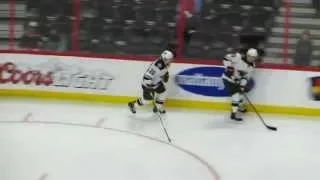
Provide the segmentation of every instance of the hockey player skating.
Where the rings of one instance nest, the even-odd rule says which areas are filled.
[[[166,99],[166,90],[165,83],[168,82],[169,76],[168,67],[169,69],[170,64],[174,57],[174,53],[168,50],[164,50],[161,54],[159,58],[157,59],[152,63],[151,64],[146,71],[143,76],[142,83],[142,97],[140,97],[134,101],[129,102],[128,105],[132,113],[136,113],[136,111],[137,107],[145,105],[150,103],[154,103],[153,113],[157,113],[158,112],[162,114],[166,113],[165,109],[163,105]]]
[[[243,94],[248,91],[248,82],[252,76],[252,74],[255,68],[255,62],[258,58],[258,53],[256,49],[250,48],[243,57],[239,52],[227,54],[224,58],[223,63],[225,67],[225,71],[222,77],[225,86],[228,91],[232,101],[232,106],[231,119],[237,121],[242,121],[243,119],[241,118],[239,113],[245,113],[247,110],[244,105]]]

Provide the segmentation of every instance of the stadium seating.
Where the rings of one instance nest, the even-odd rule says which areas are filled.
[[[171,42],[175,40],[177,21],[178,0],[80,0],[80,11],[79,42],[79,47],[81,51],[100,53],[145,54],[157,54]],[[183,54],[186,57],[209,58],[211,59],[220,57],[228,48],[240,45],[241,37],[250,35],[264,37],[259,39],[266,39],[269,33],[277,7],[273,0],[214,0],[205,3],[200,14],[196,15],[195,32],[191,36],[190,41],[184,45]],[[32,32],[38,34],[33,43],[38,44],[40,49],[59,50],[71,50],[72,32],[73,10],[73,1],[69,0],[42,0],[40,3],[36,0],[23,1],[26,5],[26,16],[22,17],[25,33],[20,33],[21,42],[31,39],[26,32]],[[22,48],[27,48],[26,44]]]
[[[198,33],[216,33],[217,35],[214,43],[203,38],[202,46],[208,49],[214,49],[221,52],[225,52],[227,48],[238,46],[240,45],[241,36],[257,36],[256,40],[265,40],[269,33],[272,26],[273,19],[277,8],[273,0],[216,0],[206,6],[200,19],[201,23],[197,29]],[[199,50],[194,49],[194,44],[192,44],[193,39],[199,40],[196,34],[191,40],[187,50],[185,51],[187,56],[189,56],[199,51]],[[211,58],[222,58],[218,53],[214,54],[212,54]],[[248,43],[251,44],[258,44],[256,43]],[[214,44],[220,45],[218,47]]]

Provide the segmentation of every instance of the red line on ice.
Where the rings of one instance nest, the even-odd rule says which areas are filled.
[[[221,178],[219,174],[211,164],[207,162],[207,161],[196,154],[188,150],[178,146],[159,139],[145,135],[129,131],[111,128],[109,128],[103,127],[104,130],[107,130],[122,133],[129,135],[131,135],[142,138],[148,139],[152,141],[157,142],[175,149],[188,155],[192,157],[202,164],[208,171],[211,175],[213,180],[221,180]],[[26,123],[45,124],[49,124],[69,126],[80,127],[97,128],[101,128],[94,125],[89,125],[73,123],[59,122],[38,121],[28,122],[29,121],[24,122],[14,121],[0,121],[0,123]],[[38,180],[43,180],[47,178],[47,174],[43,174]]]
[[[49,176],[47,175],[49,174],[45,173],[41,176],[40,176],[38,180],[44,180]]]
[[[32,113],[30,112],[26,114],[26,117],[25,115],[22,121],[24,122],[28,122],[29,121],[31,116],[32,116]]]
[[[96,127],[101,127],[102,123],[103,124],[105,120],[106,119],[102,118],[98,121],[97,120]]]

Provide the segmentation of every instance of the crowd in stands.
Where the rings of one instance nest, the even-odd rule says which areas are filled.
[[[47,50],[62,51],[69,50],[70,48],[71,22],[73,17],[72,14],[72,1],[68,0],[54,1],[56,0],[44,0],[40,1],[32,0],[27,0],[27,11],[26,20],[24,26],[24,33],[21,39],[20,43],[20,47],[30,49],[40,49]]]
[[[101,53],[151,53],[155,53],[171,40],[175,34],[176,20],[176,12],[177,0],[122,0],[82,0],[79,11],[80,21],[78,29],[79,38],[79,50]],[[21,41],[21,46],[28,48],[37,48],[49,50],[71,50],[71,39],[74,32],[72,32],[72,23],[75,19],[72,4],[73,1],[67,0],[56,1],[54,0],[42,0],[41,2],[34,0],[28,0],[28,13],[27,20],[25,24],[25,34]]]
[[[181,1],[185,4],[179,4],[179,0],[80,0],[80,6],[78,10],[79,20],[77,34],[73,30],[76,16],[73,0],[27,0],[27,15],[24,27],[24,33],[20,40],[20,47],[26,49],[64,51],[73,50],[98,53],[127,54],[157,54],[169,45],[172,47],[178,44],[177,34],[178,27],[184,17],[185,23],[183,31],[183,47],[181,52],[184,57],[208,59],[220,58],[231,49],[246,49],[250,47],[258,48],[260,55],[264,55],[264,44],[271,30],[273,19],[279,7],[279,1],[275,0],[199,0]],[[313,49],[310,32],[306,31],[298,42],[294,59],[294,63],[298,65],[309,65]],[[77,35],[77,49],[72,48],[72,38]],[[318,0],[313,4],[319,8]]]
[[[179,4],[177,0],[81,0],[80,9],[80,17],[78,50],[99,53],[142,54],[157,54],[169,44],[177,44],[177,26],[180,15],[182,14],[187,18],[184,33],[184,45],[182,51],[183,55],[187,57],[213,58],[220,57],[229,47],[250,46],[257,46],[264,42],[270,30],[272,19],[278,6],[274,0],[200,0],[184,1],[192,3]],[[72,32],[72,23],[75,19],[72,4],[73,0],[43,0],[39,1],[35,0],[28,0],[27,8],[28,12],[25,27],[25,32],[21,40],[21,47],[35,49],[40,49],[61,51],[72,50],[71,41],[74,32]],[[184,9],[179,6],[192,7]]]

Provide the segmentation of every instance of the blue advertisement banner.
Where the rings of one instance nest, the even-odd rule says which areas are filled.
[[[175,83],[180,87],[186,91],[196,94],[205,96],[218,97],[225,97],[229,96],[228,92],[225,87],[225,86],[221,77],[224,71],[224,67],[194,67],[196,68],[192,68],[184,70],[178,73],[175,78]],[[250,90],[252,89],[254,85],[254,81],[250,80],[248,84],[249,91]]]

